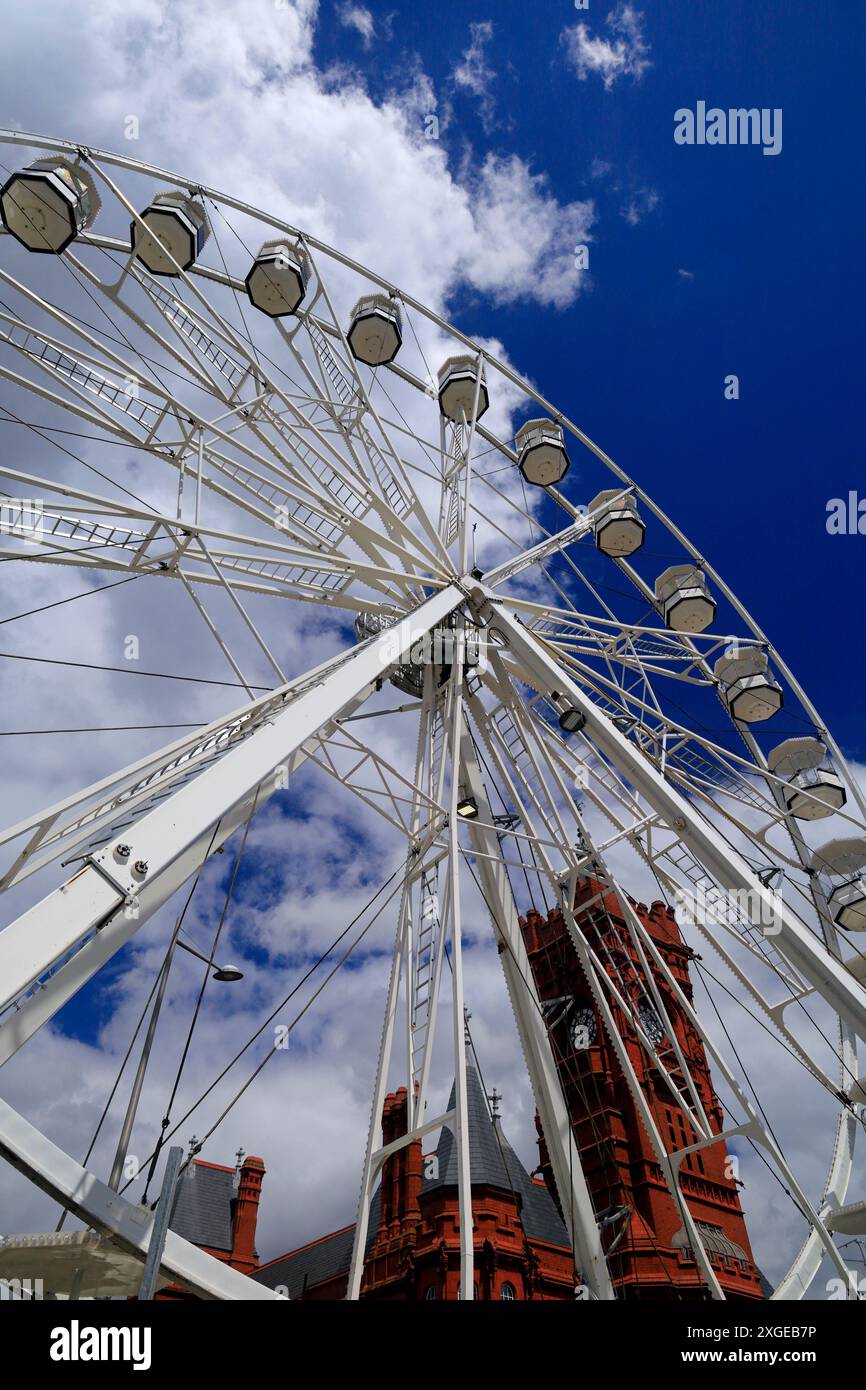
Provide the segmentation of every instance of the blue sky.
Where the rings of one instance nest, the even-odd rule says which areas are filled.
[[[391,38],[364,44],[357,30],[319,24],[315,51],[320,63],[360,62],[372,93],[388,91],[415,49],[438,89],[447,89],[455,113],[440,135],[459,160],[480,163],[485,150],[519,155],[548,178],[560,202],[591,198],[598,208],[590,250],[591,290],[562,310],[522,305],[495,309],[482,295],[453,297],[454,320],[468,331],[500,336],[518,365],[658,500],[727,579],[782,651],[851,757],[866,757],[858,681],[866,672],[857,632],[864,595],[864,537],[826,534],[827,499],[866,489],[858,411],[864,352],[862,78],[866,9],[854,0],[818,6],[803,0],[695,0],[637,5],[650,65],[639,77],[625,73],[606,88],[597,74],[578,79],[557,39],[563,29],[582,22],[599,35],[616,6],[594,0],[587,12],[563,4],[499,0],[499,4],[369,5],[379,33],[390,24]],[[777,157],[763,156],[758,147],[683,147],[673,143],[674,111],[701,100],[722,107],[783,108],[783,149]],[[493,106],[485,131],[476,96],[448,81],[470,23],[493,22],[484,49]],[[740,400],[725,401],[722,384],[729,372],[740,376]],[[633,226],[622,213],[632,205],[641,220]]]

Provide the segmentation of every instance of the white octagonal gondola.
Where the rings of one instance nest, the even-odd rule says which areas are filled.
[[[632,496],[622,493],[622,489],[612,488],[598,493],[589,504],[588,510],[592,518],[592,527],[597,548],[604,553],[615,558],[624,558],[634,553],[643,545],[646,528]]]
[[[402,345],[402,319],[399,307],[395,300],[383,294],[370,294],[360,298],[353,308],[347,338],[350,349],[355,358],[371,366],[385,365],[393,361]]]
[[[658,576],[655,585],[655,595],[661,609],[665,623],[671,630],[689,633],[701,633],[713,624],[716,613],[716,603],[710,594],[705,574],[693,564],[681,564],[670,567]]]
[[[478,358],[468,355],[457,355],[447,359],[440,368],[438,374],[438,396],[441,413],[448,419],[458,424],[465,417],[467,422],[471,420],[476,388],[476,380],[478,372]],[[478,395],[477,418],[481,417],[489,407],[489,398],[482,364]]]
[[[721,694],[733,718],[747,724],[765,721],[777,713],[783,704],[783,690],[769,670],[767,655],[757,647],[748,647],[738,654],[722,656],[715,664],[714,671],[719,682]]]
[[[248,296],[253,306],[269,316],[276,318],[294,314],[305,296],[310,276],[310,266],[307,254],[300,242],[283,238],[265,242],[257,255],[245,281]]]
[[[518,453],[518,464],[525,481],[533,485],[544,487],[554,486],[560,482],[571,464],[565,448],[562,426],[548,418],[528,420],[515,434],[515,448]]]
[[[84,230],[92,223],[99,209],[100,201],[90,178],[78,165],[55,157],[37,159],[23,170],[13,173],[0,190],[0,218],[11,235],[30,251],[46,254],[60,254]]]
[[[131,241],[134,254],[153,275],[174,276],[192,266],[200,253],[209,235],[209,228],[204,207],[193,199],[179,192],[158,193],[140,216],[146,230],[135,220],[131,225]]]
[[[866,864],[866,837],[859,836],[832,840],[813,852],[813,866],[829,883],[828,903],[832,917],[837,926],[847,931],[866,931],[866,885],[862,872]]]
[[[807,820],[823,819],[833,814],[846,804],[847,794],[841,778],[829,765],[827,748],[818,738],[802,737],[786,740],[771,751],[768,757],[769,770],[783,780],[782,795],[788,811],[798,819]]]

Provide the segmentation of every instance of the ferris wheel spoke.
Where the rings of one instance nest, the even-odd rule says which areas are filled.
[[[459,860],[457,851],[459,774],[457,758],[461,711],[459,664],[446,692],[437,691],[430,666],[425,672],[413,785],[415,793],[397,933],[393,955],[349,1273],[347,1299],[354,1300],[360,1296],[373,1187],[386,1156],[443,1124],[451,1128],[457,1150],[460,1234],[461,1300],[473,1298],[473,1234],[468,1142],[468,1104],[463,1040],[464,1014],[462,982]],[[449,938],[455,1081],[453,1108],[430,1120],[425,1112],[446,947]],[[392,1055],[401,983],[405,985],[408,1081],[407,1094],[408,1123],[399,1139],[378,1149],[376,1143]],[[447,766],[450,770],[446,847],[429,859],[430,842],[417,838],[426,797],[444,798]],[[439,866],[446,867],[444,905],[439,906]]]
[[[503,563],[485,575],[485,583],[493,589],[510,580],[534,565],[549,559],[563,551],[593,532],[593,524],[604,509],[601,505],[592,510],[585,510],[578,515],[571,525],[523,551],[521,555]],[[629,490],[625,488],[619,496],[627,496]]]
[[[414,605],[415,575],[288,544],[206,527],[187,521],[163,516],[2,467],[0,472],[35,485],[37,489],[20,498],[7,494],[4,500],[4,528],[9,539],[5,554],[35,561],[181,578],[184,582],[232,588],[366,611],[383,603],[388,611]],[[52,490],[85,503],[75,515],[43,500]],[[235,547],[226,547],[225,540],[237,542]],[[359,595],[366,587],[369,597]],[[430,587],[443,587],[441,580]]]
[[[254,727],[241,746],[232,746],[191,780],[173,788],[169,797],[133,819],[120,836],[115,833],[85,856],[83,867],[69,882],[10,924],[0,936],[0,978],[3,982],[2,1009],[15,1004],[63,958],[72,957],[29,1002],[40,1026],[117,950],[197,867],[217,849],[251,810],[283,786],[292,767],[303,758],[303,746],[312,735],[371,693],[396,643],[397,656],[463,600],[459,590],[450,590],[427,601],[411,618],[373,638],[330,667],[320,680],[283,694],[282,707]],[[19,1008],[6,1032],[17,1050],[23,1024],[23,1009]]]
[[[547,873],[591,984],[638,1108],[657,1153],[673,1197],[677,1199],[690,1234],[700,1239],[699,1231],[692,1231],[690,1219],[678,1187],[681,1164],[693,1152],[743,1133],[766,1147],[811,1223],[810,1250],[817,1244],[821,1256],[828,1255],[844,1274],[845,1265],[837,1253],[826,1225],[793,1181],[793,1177],[774,1140],[758,1118],[712,1044],[628,900],[604,866],[604,849],[593,844],[584,826],[580,832],[593,873],[617,891],[642,968],[639,986],[644,995],[653,997],[658,1017],[667,1021],[666,1031],[675,1060],[670,1064],[645,1032],[622,977],[611,978],[607,960],[599,959],[588,940],[582,912],[579,922],[571,906],[574,890],[573,873],[563,877],[549,857],[543,838],[536,841],[536,852]],[[654,964],[702,1037],[748,1114],[748,1122],[717,1132],[709,1128],[697,1087],[667,1016],[665,1005],[646,956],[653,954]],[[669,1154],[648,1107],[611,1009],[613,1003],[627,1016],[678,1106],[688,1113],[697,1141]],[[791,1038],[804,1064],[835,1095],[835,1084],[815,1066],[796,1040]],[[708,1261],[702,1258],[703,1271],[716,1297],[724,1296]],[[687,1095],[696,1108],[689,1110]]]
[[[686,791],[703,799],[716,813],[734,821],[720,796],[764,817],[763,826],[736,820],[737,827],[755,842],[760,854],[768,853],[767,831],[791,821],[779,799],[786,786],[784,779],[769,772],[759,749],[745,727],[740,732],[751,758],[739,755],[700,732],[662,713],[660,702],[652,686],[646,681],[647,700],[612,678],[607,678],[584,662],[563,653],[558,645],[547,643],[565,669],[573,671],[600,709],[608,713],[623,731],[632,734],[647,757]],[[531,686],[535,682],[531,672],[509,661],[517,675]],[[862,827],[859,818],[839,809],[839,816],[856,828]],[[819,802],[807,789],[803,797]],[[770,794],[760,788],[761,781],[767,784]],[[794,862],[782,854],[783,862]]]
[[[110,1237],[117,1245],[143,1262],[147,1256],[157,1213],[128,1201],[63,1151],[0,1099],[0,1148],[6,1160],[89,1227]],[[204,1298],[272,1300],[282,1297],[207,1254],[204,1250],[168,1230],[159,1263],[187,1290]]]
[[[235,433],[217,429],[217,421],[201,418],[190,406],[169,396],[176,421],[192,420],[196,431],[206,430],[224,443],[233,443],[261,465],[288,477],[304,493],[308,506],[329,502],[338,517],[348,512],[349,528],[368,550],[383,539],[369,528],[361,532],[360,521],[372,506],[391,534],[436,563],[435,559],[392,508],[392,499],[377,495],[362,476],[358,454],[349,445],[350,457],[339,450],[315,422],[270,379],[265,369],[247,354],[246,366],[234,360],[210,338],[192,310],[137,269],[132,272],[134,281],[146,284],[151,300],[178,334],[201,350],[207,361],[216,363],[231,390],[221,387],[216,397],[233,412],[242,412],[249,432],[259,440],[259,449],[249,448]],[[86,383],[90,390],[101,392],[110,404],[142,413],[157,412],[157,407],[140,401],[138,374],[127,363],[124,380],[135,384],[135,393],[89,372]],[[361,419],[356,425],[363,445],[375,460],[382,455]],[[109,287],[113,304],[127,312],[137,325],[147,327],[139,315],[130,309],[115,287]],[[165,405],[143,442],[150,443],[167,411]],[[284,524],[286,505],[283,500],[277,520],[271,515],[271,524]],[[311,471],[304,476],[298,471],[293,459],[301,460]],[[141,382],[160,395],[166,392],[151,382]],[[252,387],[256,397],[243,399],[244,387]],[[183,447],[190,448],[191,434],[185,435]],[[208,461],[213,462],[212,439],[208,448]],[[131,434],[129,441],[139,445],[143,440]],[[226,338],[227,345],[238,347],[238,340]],[[278,402],[278,410],[271,405],[272,398]],[[296,503],[289,514],[300,510]],[[131,393],[137,397],[130,407]]]
[[[371,1199],[384,1163],[410,1142],[448,1125],[459,1162],[461,1297],[471,1300],[473,1253],[463,1017],[461,894],[470,872],[489,915],[575,1259],[575,1272],[597,1298],[614,1297],[619,1239],[593,1209],[556,1022],[541,1003],[519,911],[554,904],[591,996],[705,1283],[716,1298],[728,1291],[689,1208],[701,1148],[743,1137],[792,1196],[807,1232],[774,1297],[801,1297],[825,1260],[845,1271],[833,1242],[865,1220],[848,1195],[866,1096],[856,1045],[866,1034],[866,954],[856,948],[866,900],[866,794],[801,686],[749,611],[660,505],[574,423],[483,345],[342,251],[241,200],[124,156],[6,130],[0,143],[38,150],[37,162],[9,176],[0,222],[0,378],[17,441],[51,446],[50,464],[28,472],[2,464],[3,562],[40,563],[176,579],[250,697],[245,705],[0,833],[0,885],[27,903],[33,875],[73,866],[71,878],[0,933],[0,1061],[16,1053],[299,766],[344,788],[381,832],[407,846],[350,1279],[350,1297],[361,1292]],[[810,1207],[775,1137],[710,984],[751,1039],[762,1036],[834,1113],[824,1194]],[[695,957],[697,1005],[619,880],[629,859],[713,949],[722,979]],[[285,613],[264,596],[333,609],[330,633],[354,617],[355,644],[297,681],[284,681]],[[390,1060],[406,1064],[406,1135],[378,1142]],[[7,1117],[28,1172],[69,1205],[53,1162]],[[725,1088],[725,1113],[674,1023],[687,1018]],[[453,1052],[454,1103],[431,1119],[442,1052]],[[690,1134],[670,1144],[653,1108],[657,1097],[676,1106]],[[418,717],[417,761],[383,730]],[[66,482],[78,466],[106,477],[108,498]],[[739,1071],[713,1047],[706,1005],[716,1010]],[[594,500],[578,505],[561,481],[579,451],[578,482]],[[813,850],[809,824],[831,816],[837,838]],[[788,734],[774,747],[763,724],[785,705]],[[254,687],[250,657],[273,673],[275,691]],[[76,437],[109,447],[104,475],[95,449],[73,451]],[[386,682],[404,693],[397,711],[377,697]],[[436,1034],[450,1002],[452,1045]],[[661,1040],[640,1013],[640,1000],[653,1009]],[[643,1064],[658,1080],[651,1100]]]
[[[600,1301],[615,1298],[580,1154],[575,1144],[562,1085],[520,927],[509,878],[500,853],[493,811],[481,772],[471,732],[467,724],[462,734],[462,767],[467,789],[477,803],[479,816],[468,824],[485,906],[490,915],[517,1029],[546,1140],[566,1225],[571,1236],[580,1275]]]
[[[866,1036],[866,1001],[853,978],[802,925],[784,904],[767,902],[767,891],[738,851],[726,844],[709,822],[698,816],[689,803],[671,788],[615,726],[602,715],[527,632],[501,608],[485,614],[486,593],[479,585],[475,592],[482,617],[492,618],[524,663],[538,673],[538,678],[560,690],[585,717],[588,734],[592,741],[624,771],[657,812],[666,818],[673,829],[686,836],[692,851],[727,888],[745,893],[759,917],[762,902],[767,913],[774,909],[779,927],[777,946],[798,970],[802,968],[838,1014],[845,1017],[861,1038]]]
[[[618,1057],[635,1102],[653,1146],[672,1196],[682,1211],[684,1222],[697,1243],[692,1247],[699,1252],[699,1261],[713,1297],[722,1298],[723,1294],[679,1193],[678,1168],[669,1157],[639,1083],[607,997],[609,990],[633,1025],[643,1045],[649,1049],[679,1105],[684,1106],[684,1096],[661,1061],[641,1025],[634,1005],[618,991],[587,942],[582,925],[578,925],[570,906],[580,862],[577,851],[572,853],[570,866],[565,851],[553,861],[542,839],[536,834],[533,812],[541,812],[540,800],[524,774],[519,779],[529,794],[527,800],[533,807],[533,811],[524,803],[519,813],[526,827],[535,837],[535,850],[540,867],[540,879],[545,878],[556,902],[560,904],[587,981]],[[520,799],[504,759],[490,746],[497,770],[513,803],[520,806]],[[582,848],[586,848],[593,864],[604,872],[603,862],[588,840],[585,828],[580,826],[579,833]],[[693,1116],[697,1134],[702,1134],[701,1120]],[[562,857],[571,871],[563,874]],[[521,754],[527,751],[521,737]]]
[[[446,808],[433,796],[418,792],[413,782],[374,748],[355,734],[349,727],[346,719],[339,718],[333,731],[323,733],[306,745],[304,750],[308,761],[323,770],[338,783],[350,790],[362,801],[381,816],[403,836],[418,835],[425,831],[425,826],[442,825],[447,818]],[[422,810],[427,820],[421,819]]]
[[[189,410],[154,384],[144,385],[128,367],[122,385],[74,356],[57,342],[29,332],[22,344],[13,343],[76,399],[71,400],[0,365],[0,376],[25,387],[53,404],[73,411],[88,423],[139,449],[143,448],[167,458],[180,471],[181,491],[185,456],[198,454],[197,488],[215,486],[211,476],[203,475],[201,450],[196,444],[204,431],[237,448],[238,441],[228,430],[218,428],[218,421],[201,419],[187,430],[181,422],[189,418]],[[214,467],[258,502],[270,502],[271,512],[247,505],[260,519],[283,530],[293,529],[323,545],[323,534],[330,547],[343,532],[338,519],[348,497],[344,493],[335,500],[313,487],[297,473],[286,475],[288,459],[276,461],[246,445],[242,451],[267,471],[261,472],[212,447],[212,438],[205,457],[209,469]],[[156,433],[167,418],[176,420],[181,439],[170,441],[174,448],[156,442]],[[118,420],[92,400],[95,396],[119,410],[124,419]],[[141,398],[142,386],[162,398],[158,405]],[[225,499],[244,504],[234,491],[216,485]],[[40,356],[26,348],[32,339],[41,345]],[[54,355],[50,363],[44,356],[49,347]],[[137,434],[132,428],[133,424],[140,426]]]
[[[264,695],[182,737],[0,833],[0,845],[11,845],[26,836],[28,841],[13,865],[0,877],[0,889],[4,890],[66,854],[65,864],[83,843],[92,852],[166,797],[178,785],[188,781],[269,720],[289,701],[293,700],[344,664],[346,654],[339,654],[284,687]]]
[[[320,277],[313,300],[308,308],[299,312],[298,323],[306,328],[313,349],[322,389],[333,394],[310,398],[309,405],[321,405],[338,426],[350,459],[335,452],[320,429],[315,431],[320,446],[331,449],[344,474],[340,497],[345,501],[347,487],[355,486],[367,504],[373,504],[388,533],[413,543],[430,563],[451,566],[444,552],[437,557],[405,526],[404,520],[410,512],[426,529],[428,538],[435,546],[437,538],[427,522],[426,515],[364,387],[360,372],[354,367],[345,337],[336,319],[324,281]],[[297,348],[297,329],[289,334],[281,329],[283,339],[315,393],[316,383],[307,361]],[[327,323],[316,317],[312,309],[320,292],[324,297],[333,322]],[[284,410],[294,410],[299,427],[312,428],[311,421],[303,417],[286,395],[279,393]],[[260,411],[271,426],[286,433],[278,414],[265,404]],[[338,363],[327,342],[328,335],[338,338],[344,347],[345,357]],[[386,459],[365,420],[366,413],[370,415],[376,428],[380,431],[390,462]],[[264,381],[266,371],[260,364],[257,375]],[[297,446],[299,437],[296,432],[288,441]],[[301,445],[301,455],[309,452]]]
[[[583,930],[568,899],[562,901],[562,912],[600,1010],[635,1103],[654,1148],[671,1194],[676,1198],[680,1192],[682,1163],[688,1154],[741,1134],[762,1146],[789,1187],[793,1197],[836,1269],[847,1279],[848,1269],[825,1225],[800,1186],[771,1133],[764,1124],[713,1039],[703,1025],[628,898],[608,871],[601,865],[602,878],[615,894],[644,968],[643,984],[652,990],[657,1007],[664,1008],[657,984],[647,966],[647,955],[651,956],[654,968],[699,1036],[706,1050],[746,1118],[717,1133],[713,1132],[669,1154],[604,992],[612,990],[612,982],[604,966],[594,959]],[[679,1196],[678,1206],[713,1298],[725,1297],[708,1259],[699,1230],[685,1201]],[[655,1068],[663,1068],[658,1044],[653,1044],[639,1024],[639,1016],[633,1005],[631,1022],[643,1045],[652,1054]],[[690,1121],[698,1136],[701,1132],[693,1114]],[[619,998],[620,1009],[627,1005],[625,999]]]
[[[305,318],[323,372],[345,406],[351,402],[354,425],[368,461],[368,477],[377,486],[384,501],[396,516],[403,517],[410,512],[420,521],[433,547],[438,547],[438,536],[427,520],[427,516],[366,388],[360,366],[352,354],[346,335],[341,326],[320,268],[321,264],[305,241],[306,251],[314,268],[330,317],[331,334],[338,339],[342,350],[341,361],[337,362],[322,331],[323,326],[312,315],[312,305]],[[388,457],[383,454],[364,421],[365,413],[370,415],[374,426],[382,437]],[[448,564],[447,552],[439,546],[439,562]]]

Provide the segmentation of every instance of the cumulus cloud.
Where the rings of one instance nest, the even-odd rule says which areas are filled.
[[[230,192],[330,242],[441,313],[467,290],[494,302],[566,307],[582,288],[571,248],[592,235],[593,205],[559,201],[542,172],[518,158],[480,157],[453,168],[444,142],[426,139],[424,116],[436,105],[432,80],[417,61],[402,88],[374,101],[357,72],[321,71],[313,56],[319,10],[313,0],[250,0],[248,5],[103,1],[97,6],[48,0],[37,19],[26,9],[6,29],[2,59],[6,108],[20,127],[113,148]],[[374,812],[346,798],[345,812],[336,809],[336,786],[311,770],[256,821],[219,954],[245,969],[241,985],[207,990],[174,1121],[397,864],[395,836]],[[205,1156],[228,1162],[238,1145],[263,1152],[269,1168],[259,1249],[268,1256],[352,1218],[378,1038],[394,926],[393,907],[368,935],[351,971],[341,972],[294,1034],[290,1052],[273,1060],[212,1140]],[[43,1030],[4,1071],[3,1094],[55,1140],[81,1157],[182,905],[177,899],[156,916],[112,964],[110,988],[97,979],[74,1004],[75,1016]],[[232,678],[222,655],[178,585],[154,577],[73,604],[3,634],[18,651],[120,665],[125,635],[138,634],[142,668]],[[8,727],[204,722],[241,703],[243,692],[92,673],[85,680],[45,666],[40,682],[21,680],[22,667],[5,662],[1,673]],[[509,1134],[530,1167],[536,1161],[531,1101],[483,905],[466,903],[466,986],[491,1083],[505,1091]],[[16,814],[25,815],[165,743],[172,734],[154,730],[65,738],[59,758],[22,739],[6,740],[5,789]],[[21,467],[109,494],[120,480],[172,515],[174,480],[123,451],[80,442],[81,464],[22,431]],[[143,1157],[158,1131],[201,976],[186,957],[176,964],[132,1149]],[[308,668],[349,641],[347,620],[251,597],[245,606],[289,673]],[[59,600],[105,580],[41,566],[4,566],[4,617]],[[209,864],[184,923],[189,940],[206,949],[218,920],[235,846]],[[51,1229],[57,1214],[50,1202],[5,1167],[0,1174],[0,1208],[6,1228]],[[271,680],[227,600],[209,593],[206,605],[254,681]],[[181,1140],[204,1133],[245,1073],[242,1064],[178,1133]],[[507,438],[520,393],[497,381],[485,424]],[[397,767],[410,769],[415,733],[407,727],[376,743]],[[47,883],[31,880],[4,903],[12,917],[71,871],[46,870]],[[444,1104],[451,1081],[447,1022],[442,1022],[433,1104]],[[445,335],[419,320],[420,350],[435,367],[445,350]],[[91,1160],[95,1172],[106,1173],[117,1131],[114,1115]],[[396,382],[393,400],[415,429],[428,431],[407,388]],[[27,57],[37,40],[46,81],[37,93],[26,77]],[[491,493],[488,512],[514,535],[515,514]],[[243,259],[230,234],[219,227],[222,253]],[[341,313],[353,286],[338,278],[334,290]],[[107,479],[81,473],[91,463],[109,472]],[[502,344],[486,340],[484,348],[505,359]],[[33,413],[22,392],[21,415]]]
[[[568,61],[581,81],[594,74],[602,79],[605,89],[610,90],[618,79],[629,75],[638,82],[651,64],[649,56],[650,48],[644,36],[643,15],[629,3],[624,3],[611,11],[606,21],[606,35],[593,34],[585,23],[581,22],[566,28],[561,35]]]
[[[594,205],[558,199],[544,174],[519,157],[488,154],[453,168],[444,143],[425,138],[424,117],[435,105],[435,88],[421,64],[412,66],[402,89],[374,101],[357,74],[322,72],[313,60],[318,6],[302,0],[278,9],[270,0],[208,4],[121,0],[46,0],[35,12],[24,7],[6,25],[2,60],[7,107],[23,127],[117,148],[224,189],[328,240],[438,311],[469,291],[495,304],[527,303],[560,309],[573,303],[582,286],[573,248],[593,238]],[[318,973],[287,1010],[281,1001],[399,863],[398,839],[372,809],[339,794],[337,784],[308,768],[255,822],[219,951],[246,972],[239,986],[209,987],[172,1119],[175,1123],[270,1012],[288,1024],[319,984]],[[352,1220],[395,920],[393,903],[366,936],[350,968],[340,972],[214,1135],[204,1156],[229,1163],[238,1145],[263,1153],[267,1166],[259,1247],[266,1258]],[[81,1156],[159,965],[181,904],[176,900],[153,920],[83,997],[87,1039],[68,1021],[43,1030],[3,1073],[3,1095],[68,1150]],[[141,635],[143,667],[225,675],[216,646],[175,584],[154,577],[74,605],[30,622],[19,650],[116,664],[125,633]],[[6,667],[1,688],[9,721],[127,724],[209,719],[238,703],[238,693],[99,675],[80,685],[62,671],[25,685],[18,666]],[[468,887],[465,908],[467,994],[486,1082],[505,1093],[503,1126],[527,1167],[536,1161],[531,1097],[483,905]],[[62,757],[5,749],[5,799],[22,815],[166,741],[157,732],[63,740]],[[178,957],[131,1149],[144,1158],[158,1133],[202,975],[200,964]],[[306,668],[346,645],[348,622],[293,606],[250,600],[249,609],[290,673]],[[822,1180],[803,1106],[790,1107],[791,1073],[776,1065],[754,1036],[765,1100],[813,1193]],[[5,616],[66,597],[87,584],[79,573],[4,565]],[[219,922],[238,841],[208,866],[184,924],[190,940],[206,949]],[[58,1213],[5,1165],[0,1172],[0,1208],[6,1228],[51,1229]],[[179,1130],[179,1141],[206,1133],[264,1052],[260,1042]],[[403,772],[412,767],[414,720],[366,725],[378,751]],[[771,1183],[755,1163],[747,1198],[762,1240],[773,1249],[781,1226]],[[622,17],[606,42],[615,59],[585,67],[606,80],[642,72],[626,54],[629,21]],[[485,425],[505,437],[519,403],[518,392],[497,381]],[[450,1083],[447,1017],[442,1013],[431,1106],[444,1105]],[[634,857],[615,866],[632,891],[652,894],[647,872]],[[106,1173],[118,1129],[116,1113],[91,1161],[94,1172]],[[427,323],[418,324],[422,354],[435,366],[445,337]],[[171,488],[148,473],[137,480],[148,499],[167,507]],[[114,450],[94,449],[86,456],[130,481]],[[245,635],[212,600],[233,650]],[[30,78],[37,26],[43,85],[36,91]],[[31,442],[26,463],[39,473],[49,448]],[[140,139],[123,146],[128,115],[139,117]],[[514,514],[501,499],[493,517],[514,529]],[[427,417],[408,413],[412,428],[428,429]],[[390,686],[378,696],[380,708],[396,702]],[[398,384],[393,397],[401,410],[410,408]],[[340,309],[352,287],[339,282]],[[56,477],[75,474],[68,458]],[[502,358],[502,344],[482,344]]]
[[[640,180],[632,171],[617,171],[611,162],[596,157],[592,162],[589,174],[590,180],[599,187],[599,198],[602,192],[615,195],[619,206],[619,214],[630,226],[637,226],[661,205],[661,196],[656,188]]]
[[[564,259],[577,217],[585,225],[592,222],[592,206],[559,201],[540,172],[520,158],[483,163],[480,176],[473,158],[453,168],[443,141],[429,138],[425,117],[437,108],[430,76],[416,62],[409,81],[376,102],[357,72],[325,73],[316,67],[312,52],[318,14],[314,0],[295,0],[277,9],[270,0],[250,0],[243,8],[218,0],[206,6],[111,0],[89,7],[79,0],[39,23],[41,62],[59,78],[36,93],[23,74],[35,38],[33,17],[25,14],[4,41],[4,101],[25,127],[125,149],[125,120],[131,113],[139,119],[139,135],[127,152],[179,170],[284,216],[370,265],[436,309],[444,307],[467,272],[474,287],[500,301],[521,298],[545,305],[570,303],[580,291],[580,275],[569,271]],[[538,222],[542,236],[527,235],[521,256],[528,273],[514,284],[507,242]],[[467,83],[480,83],[477,67],[462,66]],[[480,208],[474,200],[479,181],[484,191]]]
[[[578,289],[582,272],[576,267],[575,246],[590,240],[595,208],[590,200],[562,205],[554,198],[545,175],[533,173],[518,156],[499,156],[487,155],[475,183],[474,209],[478,236],[474,245],[469,248],[462,267],[469,282],[502,303],[534,299],[561,309],[571,302]]]

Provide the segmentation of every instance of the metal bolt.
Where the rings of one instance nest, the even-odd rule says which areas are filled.
[[[142,859],[135,861],[133,868],[136,873],[144,876],[148,870],[148,862]]]
[[[131,852],[131,846],[127,844],[123,843],[116,846],[116,853],[119,858],[124,859],[128,858]]]

